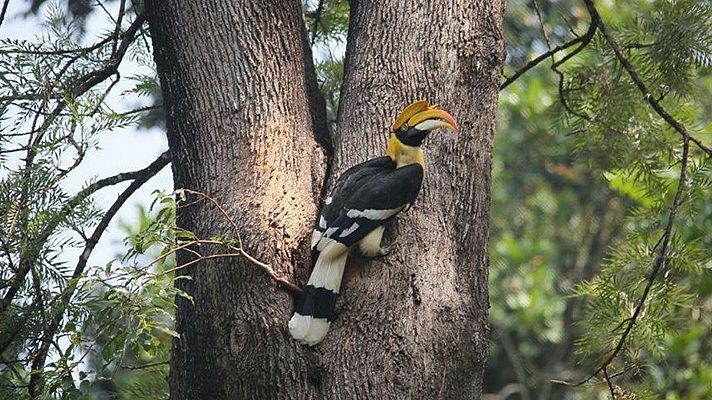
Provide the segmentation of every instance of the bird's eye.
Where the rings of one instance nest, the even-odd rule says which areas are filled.
[[[401,132],[406,132],[409,128],[407,124],[405,124],[401,126],[400,129]]]

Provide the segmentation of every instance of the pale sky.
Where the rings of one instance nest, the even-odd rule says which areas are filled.
[[[138,130],[132,127],[102,134],[99,142],[100,150],[89,152],[80,167],[68,176],[62,187],[70,194],[74,194],[93,179],[99,179],[122,172],[140,169],[145,167],[168,148],[164,132],[158,129],[146,130]],[[105,232],[89,260],[89,265],[104,265],[124,249],[121,241],[125,235],[118,226],[118,221],[122,220],[130,222],[137,221],[137,204],[149,205],[153,198],[151,194],[156,189],[172,191],[172,178],[169,165],[155,177],[149,181],[129,199]],[[42,31],[41,18],[23,18],[22,14],[29,6],[29,2],[19,1],[11,1],[5,19],[0,29],[0,39],[24,39],[31,40]],[[91,44],[99,32],[103,32],[112,27],[105,14],[94,13],[87,22],[86,42]],[[119,83],[110,96],[109,101],[114,109],[124,111],[143,105],[149,105],[147,98],[137,98],[124,105],[118,94],[129,87]],[[129,182],[103,189],[95,195],[96,203],[105,209],[111,205],[120,191],[128,186]],[[126,58],[118,69],[123,78],[140,72],[139,66]],[[73,251],[65,254],[70,265],[76,262],[79,252]],[[111,2],[105,5],[115,15],[119,2]]]
[[[144,168],[167,148],[166,133],[159,129],[141,130],[132,127],[104,133],[99,140],[100,150],[89,152],[80,167],[67,177],[62,187],[71,195],[75,193],[91,181],[120,173]],[[119,221],[133,222],[137,220],[137,205],[142,204],[148,206],[154,198],[151,194],[156,189],[170,192],[173,187],[170,166],[167,166],[155,177],[149,181],[130,198],[116,216],[96,247],[89,261],[92,266],[103,266],[118,254],[126,251],[121,242],[125,235],[118,226]],[[0,39],[34,40],[42,30],[41,22],[46,13],[47,5],[40,11],[39,16],[26,19],[21,15],[29,8],[29,2],[13,1],[9,6],[5,20],[0,28]],[[126,111],[150,104],[147,98],[136,98],[127,102],[118,95],[130,87],[124,78],[113,90],[108,100],[112,108],[117,111]],[[85,45],[93,44],[98,34],[114,28],[105,13],[95,12],[89,18],[86,25]],[[102,189],[94,197],[98,205],[107,209],[129,182]],[[122,77],[148,71],[126,57],[118,70]],[[341,42],[333,42],[330,51],[334,57],[342,57],[345,51],[345,44]],[[325,59],[329,57],[329,49],[317,46],[314,52],[316,59]],[[79,251],[69,251],[65,254],[67,262],[74,263],[79,255]],[[118,8],[118,1],[104,4],[112,14],[116,15]]]

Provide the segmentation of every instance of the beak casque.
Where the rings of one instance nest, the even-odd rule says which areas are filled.
[[[419,112],[424,111],[428,109],[428,105],[427,101],[423,100],[419,100],[412,103],[405,108],[398,116],[394,122],[392,126],[392,130],[395,131],[408,121],[412,117]]]
[[[413,127],[424,121],[433,120],[437,120],[436,124],[427,124],[433,126],[429,129],[444,128],[459,132],[459,128],[454,118],[449,113],[434,106],[429,106],[426,100],[420,100],[412,103],[405,108],[398,116],[392,126],[393,131],[397,130],[406,123],[409,127]]]

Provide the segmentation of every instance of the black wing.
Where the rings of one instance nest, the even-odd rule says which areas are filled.
[[[396,169],[395,163],[388,157],[381,157],[358,165],[348,170],[340,177],[331,193],[327,198],[316,225],[312,245],[313,250],[319,250],[321,243],[326,243],[326,239],[334,240],[347,246],[351,246],[362,239],[375,228],[383,224],[415,201],[422,183],[423,170],[419,163]]]
[[[377,173],[384,170],[394,170],[396,165],[389,156],[385,156],[372,159],[352,167],[345,171],[338,179],[334,187],[326,198],[320,214],[328,221],[333,221],[339,216],[346,200],[353,196],[354,190],[360,187]]]

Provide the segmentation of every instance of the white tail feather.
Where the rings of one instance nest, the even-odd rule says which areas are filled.
[[[346,251],[340,252],[334,257],[333,252],[323,251],[318,258],[309,280],[307,284],[317,287],[323,287],[337,294],[340,288],[348,253]],[[296,312],[288,323],[291,336],[301,343],[307,344],[313,346],[321,342],[328,332],[330,324],[326,319],[320,318],[315,318],[310,315],[303,315]],[[340,246],[345,248],[345,246],[338,244]]]
[[[305,337],[309,330],[309,327],[313,318],[311,316],[307,316],[295,313],[288,323],[289,330],[293,338],[297,340],[301,340]]]
[[[309,327],[309,331],[303,339],[303,343],[304,343],[310,346],[313,346],[319,343],[324,339],[328,332],[330,326],[330,322],[325,319],[313,318],[311,323]]]
[[[327,238],[330,242],[321,251],[309,279],[308,284],[317,287],[323,287],[337,293],[339,292],[344,269],[348,253],[348,248],[342,244]]]

